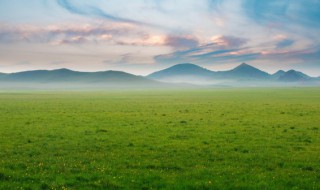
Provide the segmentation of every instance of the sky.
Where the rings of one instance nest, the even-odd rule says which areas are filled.
[[[29,70],[66,68],[79,71],[90,71],[119,70],[139,75],[144,75],[181,63],[193,63],[212,70],[228,70],[244,62],[270,73],[274,73],[278,70],[288,70],[293,69],[301,71],[313,76],[320,76],[320,0],[169,0],[39,0],[0,0],[0,72],[8,73]]]

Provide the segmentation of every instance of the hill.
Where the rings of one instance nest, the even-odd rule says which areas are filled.
[[[277,79],[279,79],[279,77],[283,76],[286,72],[282,70],[277,71],[276,73],[272,74],[272,78]]]
[[[296,70],[292,70],[288,71],[278,78],[279,81],[286,82],[292,82],[307,81],[312,79],[311,77],[301,72],[295,71]]]
[[[232,70],[226,71],[217,72],[217,76],[221,78],[238,79],[246,80],[247,79],[263,80],[268,79],[271,77],[269,74],[256,68],[245,63],[243,63]]]
[[[99,82],[97,83],[116,82],[125,82],[130,83],[137,82],[148,83],[152,83],[155,81],[142,77],[119,71],[114,71],[92,72],[79,72],[66,69],[60,69],[56,70],[42,70],[28,71],[15,73],[7,74],[2,77],[2,81],[21,82],[35,82],[44,83],[67,82],[75,82],[94,83]]]
[[[123,87],[154,87],[163,85],[162,83],[140,76],[138,76],[123,72],[119,71],[88,72],[79,72],[66,69],[60,69],[56,70],[41,70],[29,71],[7,74],[0,76],[0,83],[2,88],[68,88],[79,88],[83,89],[107,87],[116,87],[114,88]]]
[[[215,72],[206,69],[196,65],[188,63],[183,63],[185,64],[181,64],[175,65],[169,68],[156,72],[153,73],[147,76],[147,78],[153,79],[155,80],[167,82],[182,83],[203,84],[207,83],[208,81],[212,80],[213,76],[214,76]]]
[[[197,85],[234,86],[269,86],[296,85],[303,81],[303,85],[319,85],[319,78],[313,78],[301,72],[293,70],[286,72],[281,70],[271,75],[254,67],[244,63],[228,71],[221,71],[215,72],[193,64],[187,63],[179,64],[160,71],[155,72],[145,77],[135,75],[120,71],[83,72],[68,70],[70,69],[44,70],[27,71],[7,74],[0,73],[0,86],[2,89],[11,88],[11,86],[45,88],[49,87],[59,88],[63,86],[66,88],[73,87],[82,88],[121,87],[135,87],[139,88],[150,87],[175,87],[180,86],[184,87],[196,84]],[[284,84],[290,82],[292,84]],[[178,83],[178,85],[172,85]]]
[[[247,80],[251,79],[252,80],[265,80],[271,78],[269,74],[249,65],[244,63],[233,69],[228,71],[223,71],[215,72],[201,67],[193,64],[187,63],[189,64],[179,64],[171,67],[151,74],[147,76],[148,78],[160,81],[171,82],[176,82],[197,84],[216,83],[228,81]]]

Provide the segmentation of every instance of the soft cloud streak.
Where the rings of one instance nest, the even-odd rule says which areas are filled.
[[[320,23],[318,21],[320,17],[320,1],[314,0],[294,0],[296,1],[288,0],[270,0],[266,1],[258,0],[243,0],[243,7],[250,18],[254,19],[258,23],[278,23],[284,26],[298,25],[310,28],[320,27]]]
[[[103,18],[117,22],[140,24],[142,24],[140,22],[132,20],[114,16],[107,13],[101,9],[97,6],[88,4],[86,5],[84,2],[86,1],[81,1],[81,0],[76,3],[73,3],[76,1],[64,0],[57,0],[58,4],[62,7],[69,11],[69,12],[81,15],[88,16],[94,16]],[[82,7],[81,5],[82,3]]]
[[[27,42],[31,43],[64,44],[79,44],[79,42],[84,43],[95,43],[110,42],[115,37],[128,36],[138,37],[142,37],[146,35],[143,31],[134,26],[129,24],[105,23],[94,23],[90,24],[76,24],[78,25],[70,24],[61,24],[45,26],[23,25],[14,26],[10,25],[0,25],[1,28],[0,33],[0,43],[22,43]]]

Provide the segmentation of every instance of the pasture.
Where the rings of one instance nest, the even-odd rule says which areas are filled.
[[[55,92],[51,91],[41,92],[0,92],[0,189],[320,189],[320,88],[268,88],[222,89],[170,90],[150,90],[78,92]]]

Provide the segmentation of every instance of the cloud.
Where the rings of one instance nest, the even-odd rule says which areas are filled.
[[[224,0],[207,0],[208,5],[211,10],[217,10],[218,8],[218,11],[221,7]]]
[[[190,62],[203,64],[218,63],[234,63],[251,61],[256,60],[266,60],[274,62],[285,61],[318,61],[320,58],[320,46],[311,46],[303,49],[297,50],[282,50],[282,48],[290,46],[294,43],[294,40],[288,39],[286,38],[279,41],[275,49],[271,49],[265,46],[266,50],[258,50],[262,47],[242,47],[247,43],[226,43],[224,40],[215,40],[215,43],[206,44],[197,47],[182,51],[176,51],[172,53],[159,55],[154,57],[155,61],[159,63],[169,63],[171,64],[185,62]],[[232,42],[238,41],[236,40],[232,40]],[[223,38],[215,38],[218,39],[225,39]],[[237,39],[235,38],[227,38],[230,39]]]
[[[165,45],[165,36],[163,35],[158,35],[148,34],[144,34],[146,35],[136,37],[134,38],[120,39],[116,41],[117,46],[118,45],[131,46],[161,46]]]
[[[180,36],[176,35],[172,36],[170,35],[166,37],[165,41],[165,45],[170,46],[176,49],[187,49],[197,47],[199,44],[199,42],[194,36],[190,35],[184,35]]]
[[[212,38],[212,43],[202,44],[204,45],[199,45],[199,42],[192,44],[188,49],[176,51],[172,53],[168,54],[159,55],[154,58],[157,62],[163,62],[167,63],[178,62],[210,62],[214,60],[218,60],[224,62],[234,60],[239,60],[243,61],[244,59],[251,60],[259,54],[250,52],[242,53],[247,48],[243,48],[244,45],[247,44],[248,40],[244,38],[241,38],[233,36],[226,36],[220,35]]]
[[[126,23],[140,26],[144,26],[158,28],[164,28],[163,26],[154,24],[155,23],[149,23],[142,21],[137,20],[113,15],[104,10],[102,5],[109,3],[110,2],[93,1],[95,0],[86,1],[78,0],[80,1],[64,0],[57,0],[58,5],[59,5],[66,10],[71,13],[88,17],[93,17],[100,18],[118,23]],[[123,2],[124,4],[128,4],[127,2]]]
[[[276,48],[280,48],[279,49],[291,46],[295,43],[295,40],[291,39],[284,39],[282,40],[278,42],[277,41]]]
[[[84,53],[90,53],[102,60],[113,57],[115,63],[120,65],[124,62],[145,63],[163,62],[168,63],[190,62],[199,63],[232,63],[246,61],[258,61],[274,64],[288,64],[297,63],[304,65],[308,62],[319,63],[319,54],[320,4],[320,0],[237,0],[233,1],[219,0],[137,0],[133,1],[123,0],[58,0],[54,1],[44,0],[32,0],[32,3],[26,3],[20,6],[21,2],[15,1],[7,1],[0,4],[0,46],[3,50],[10,49],[12,59],[22,59],[16,55],[23,51],[34,49],[38,51],[63,52],[65,57],[69,54],[77,54],[77,58]],[[32,55],[30,61],[35,57],[39,55]],[[137,52],[141,52],[139,56],[136,56]],[[33,10],[31,16],[29,10]]]
[[[58,4],[62,7],[67,10],[71,13],[88,16],[93,16],[102,18],[114,21],[119,22],[129,23],[140,24],[140,22],[132,20],[114,16],[110,14],[109,14],[98,7],[93,5],[88,5],[81,3],[79,3],[79,0],[77,3],[73,3],[76,1],[64,0],[57,0]]]
[[[72,44],[95,43],[100,43],[111,42],[115,38],[120,38],[124,36],[138,36],[143,37],[146,33],[136,27],[129,24],[113,23],[92,23],[90,24],[60,24],[44,26],[26,25],[16,25],[0,24],[0,43],[23,43],[27,42],[34,43],[45,43],[58,45],[61,44]]]
[[[229,53],[240,51],[237,49],[221,49],[220,50],[219,45],[212,43],[211,44],[207,44],[203,45],[193,48],[187,49],[189,50],[178,51],[168,54],[158,55],[160,56],[155,56],[155,60],[158,62],[163,63],[171,63],[190,62],[194,62],[198,63],[199,62],[203,62],[211,60],[220,56],[224,56],[227,54],[231,54]]]
[[[57,45],[68,44],[82,44],[88,42],[88,39],[84,37],[80,36],[77,36],[73,37],[69,39],[58,40],[56,43]]]
[[[320,28],[320,22],[317,21],[320,19],[320,1],[316,0],[308,0],[310,1],[298,0],[294,1],[290,0],[270,0],[266,1],[258,0],[243,0],[243,7],[247,15],[258,23],[268,24],[269,23],[279,23],[281,27],[287,26],[298,25],[306,27],[316,28]]]
[[[145,29],[131,24],[123,23],[97,22],[99,23],[83,24],[58,24],[45,26],[25,25],[20,25],[0,24],[0,43],[41,43],[55,45],[77,45],[93,43],[108,43],[112,45],[137,46],[166,46],[171,47],[175,50],[192,48],[198,46],[199,43],[197,38],[191,35],[176,35],[158,34],[158,32],[149,31]]]
[[[186,51],[182,51],[176,52],[169,54],[160,55],[155,57],[154,59],[159,63],[179,63],[183,62],[202,63],[208,64],[213,63],[227,63],[240,62],[252,60],[257,59],[261,54],[262,53],[241,52],[241,49],[231,49],[217,50],[204,54],[193,54],[199,52],[197,51],[202,51],[201,48],[199,49],[193,49]]]
[[[192,48],[196,47],[200,44],[199,43],[198,39],[191,35],[180,35],[182,36],[175,35],[155,34],[147,34],[143,36],[140,36],[137,38],[121,40],[117,41],[117,44],[120,45],[141,46],[166,46],[171,47],[175,50],[180,50]]]
[[[220,47],[227,48],[237,48],[242,46],[246,44],[249,40],[245,38],[241,38],[233,36],[225,36],[219,35],[221,36],[216,36],[212,37],[212,39],[213,43],[214,43],[220,46]]]

